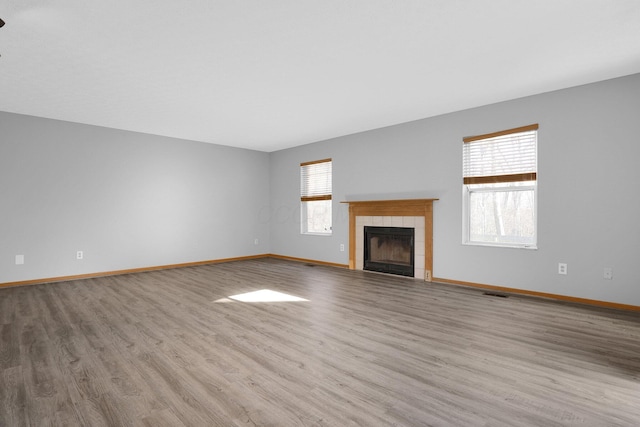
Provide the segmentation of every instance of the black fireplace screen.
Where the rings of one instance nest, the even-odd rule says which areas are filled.
[[[364,226],[364,269],[368,270],[400,275],[414,277],[414,228],[394,227],[376,227]]]

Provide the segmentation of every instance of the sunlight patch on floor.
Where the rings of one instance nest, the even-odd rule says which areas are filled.
[[[267,289],[263,289],[261,290],[255,291],[222,298],[216,301],[218,303],[237,301],[248,302],[307,302],[309,300],[291,295]]]

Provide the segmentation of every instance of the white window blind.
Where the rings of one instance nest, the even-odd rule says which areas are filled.
[[[325,159],[311,162],[301,163],[301,201],[305,202],[308,201],[331,200],[332,190],[332,159]]]
[[[490,134],[464,138],[463,151],[463,174],[464,184],[480,184],[525,181],[535,181],[537,173],[537,134],[538,124],[523,127]]]

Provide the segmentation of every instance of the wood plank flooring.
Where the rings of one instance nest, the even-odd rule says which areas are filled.
[[[411,279],[272,259],[262,259],[42,285],[0,289],[0,426],[636,426],[640,425],[640,314],[518,296],[501,298],[483,295],[481,290],[416,281]],[[300,302],[238,302],[227,297],[265,288],[309,300]]]

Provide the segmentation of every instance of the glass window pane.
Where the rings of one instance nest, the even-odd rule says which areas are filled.
[[[302,202],[302,213],[303,233],[322,233],[327,234],[331,233],[332,207],[332,200],[323,200],[319,201]]]
[[[529,245],[535,245],[535,193],[533,189],[517,191],[502,190],[479,192],[469,191],[469,242],[504,244]]]

